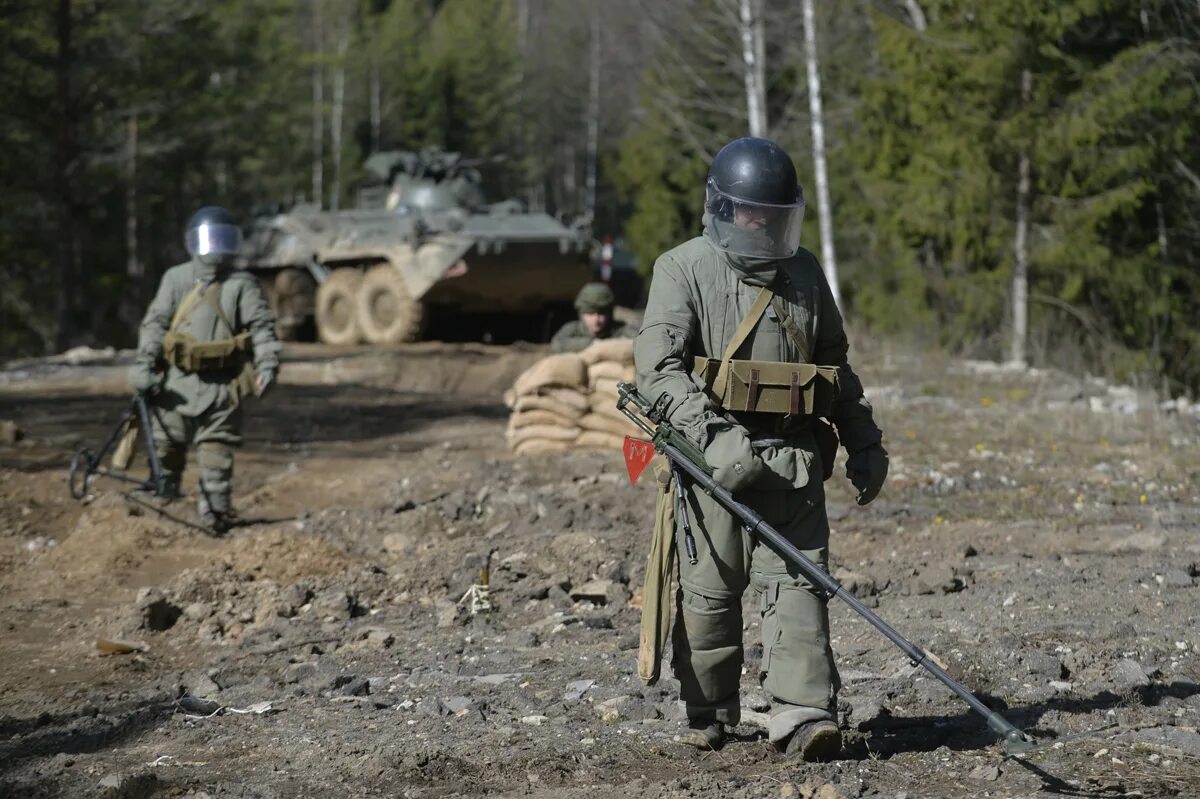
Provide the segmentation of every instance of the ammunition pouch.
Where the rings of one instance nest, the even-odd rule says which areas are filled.
[[[694,369],[710,398],[724,411],[781,414],[799,416],[829,416],[832,412],[838,396],[838,371],[836,367],[792,363],[739,360],[722,361],[717,359],[697,357]]]
[[[250,334],[247,332],[236,335],[231,338],[211,341],[200,341],[188,333],[180,331],[170,331],[163,338],[163,357],[169,363],[186,372],[209,372],[228,371],[242,367],[249,359],[251,347]]]
[[[256,393],[257,377],[253,362],[253,346],[250,331],[234,334],[234,327],[221,308],[219,300],[220,284],[212,283],[206,285],[198,282],[177,308],[169,330],[163,337],[163,359],[187,373],[237,373],[228,385],[232,404],[235,408],[243,398]],[[229,333],[231,338],[201,341],[180,328],[200,302],[208,302]]]

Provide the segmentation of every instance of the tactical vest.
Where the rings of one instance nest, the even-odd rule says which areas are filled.
[[[256,376],[253,365],[251,335],[248,331],[238,334],[220,306],[221,283],[213,281],[206,285],[199,282],[178,306],[168,331],[163,337],[163,358],[184,372],[207,373],[238,370],[237,376],[229,385],[234,404],[255,389]],[[202,302],[207,302],[230,334],[228,338],[202,342],[189,333],[179,329]]]
[[[728,411],[791,415],[797,417],[824,417],[832,413],[838,392],[838,372],[837,367],[800,363],[744,360],[734,358],[776,297],[769,287],[761,287],[748,313],[739,325],[720,359],[695,357],[694,368],[708,395],[721,409]],[[804,348],[798,334],[788,322],[782,303],[778,303],[775,310],[785,322],[783,326],[799,350]]]

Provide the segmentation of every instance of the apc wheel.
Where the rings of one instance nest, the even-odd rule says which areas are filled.
[[[379,264],[368,270],[356,295],[359,324],[365,337],[369,342],[379,344],[390,344],[417,340],[423,331],[424,308],[421,302],[410,295],[400,273],[389,264]]]
[[[356,344],[361,340],[362,336],[359,324],[355,298],[362,279],[362,273],[356,269],[350,268],[335,269],[317,289],[316,296],[316,323],[320,340],[328,344],[343,345]]]
[[[272,284],[271,296],[273,309],[277,321],[276,325],[279,338],[284,341],[299,341],[300,332],[314,313],[314,294],[317,286],[311,275],[299,269],[287,268],[277,273]]]

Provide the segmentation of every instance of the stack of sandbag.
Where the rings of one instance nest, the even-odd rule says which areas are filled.
[[[507,432],[508,445],[519,455],[579,448],[603,448],[620,449],[625,435],[636,433],[637,429],[616,408],[618,382],[634,380],[632,340],[600,340],[580,353],[555,354],[540,360],[519,376],[504,399],[512,411]]]
[[[617,382],[634,382],[633,341],[629,339],[606,339],[596,341],[580,353],[581,358],[587,366],[589,393],[589,411],[580,420],[582,431],[575,445],[581,448],[622,449],[625,434],[638,434],[637,429],[616,407],[618,397]]]
[[[512,410],[507,431],[508,445],[519,455],[570,449],[581,432],[580,420],[589,412],[587,365],[577,353],[554,354],[537,362],[519,376],[505,397],[506,403]]]

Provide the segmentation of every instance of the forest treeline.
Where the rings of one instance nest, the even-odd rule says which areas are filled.
[[[161,270],[182,258],[181,228],[196,206],[219,202],[244,216],[277,203],[351,207],[367,155],[380,149],[442,146],[485,159],[485,179],[494,198],[513,197],[562,216],[593,214],[597,233],[621,236],[646,269],[663,249],[698,232],[706,162],[726,140],[756,130],[788,147],[798,165],[810,204],[803,241],[836,265],[846,314],[861,328],[943,344],[978,357],[1011,358],[1163,383],[1172,393],[1200,389],[1200,3],[1190,0],[240,0],[0,0],[0,176],[4,210],[0,220],[0,356],[53,351],[77,344],[127,344]],[[816,151],[827,165],[831,237],[820,242]]]

